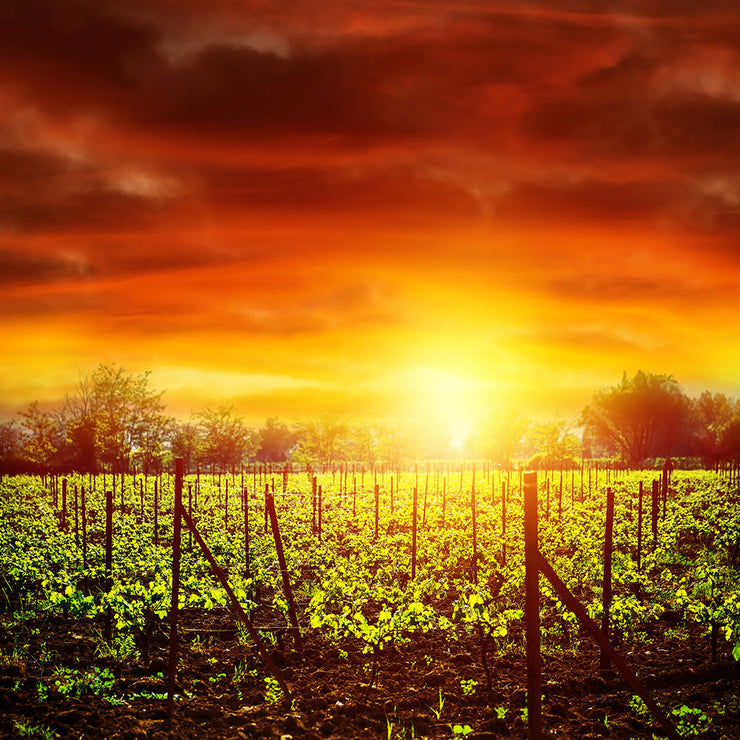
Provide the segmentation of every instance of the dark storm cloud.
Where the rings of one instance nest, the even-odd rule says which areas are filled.
[[[234,137],[285,134],[339,134],[358,138],[400,136],[471,131],[497,113],[467,96],[490,84],[522,85],[537,84],[570,64],[574,55],[583,54],[612,35],[608,28],[584,31],[557,24],[537,24],[514,17],[451,20],[412,32],[402,30],[381,37],[356,33],[293,43],[285,55],[250,47],[248,43],[214,39],[174,60],[166,55],[167,17],[139,21],[121,12],[125,5],[85,2],[62,3],[51,0],[14,1],[0,13],[0,57],[6,82],[55,115],[99,113],[123,125],[183,134],[226,134]]]
[[[413,222],[422,219],[471,221],[491,212],[501,219],[542,218],[576,221],[676,217],[696,226],[733,224],[724,202],[717,202],[717,217],[693,217],[711,198],[692,187],[694,161],[727,173],[735,167],[740,150],[740,98],[730,93],[737,48],[730,43],[739,18],[726,4],[660,4],[619,4],[606,10],[597,2],[492,5],[471,3],[288,5],[255,2],[246,9],[227,3],[129,3],[86,0],[10,0],[0,7],[0,83],[23,103],[62,125],[90,115],[103,130],[87,165],[5,148],[9,188],[0,188],[0,221],[4,228],[23,233],[153,227],[192,214],[194,198],[210,218],[226,213],[362,213]],[[116,187],[103,169],[128,157],[154,162],[154,170],[198,184],[197,194],[184,189],[160,198]],[[214,165],[204,151],[218,145],[260,152],[270,165]],[[497,185],[490,196],[485,173],[456,172],[454,158],[461,149],[495,163]],[[378,164],[344,169],[331,157],[365,150]],[[424,161],[434,149],[447,151],[450,176],[434,175]],[[684,71],[693,64],[705,67],[692,87]],[[715,73],[728,79],[710,90],[702,80]],[[643,162],[658,159],[661,171],[645,176]],[[94,150],[101,142],[120,149],[113,157]],[[293,149],[303,152],[303,164],[290,163]],[[396,161],[408,150],[416,165]],[[635,174],[627,177],[622,170],[634,162]]]

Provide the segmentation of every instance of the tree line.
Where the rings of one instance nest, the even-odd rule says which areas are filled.
[[[450,429],[440,421],[427,419],[396,423],[356,423],[333,415],[288,424],[272,416],[259,429],[251,428],[230,406],[206,407],[184,422],[167,415],[162,392],[151,389],[149,373],[131,374],[116,365],[102,365],[80,381],[57,410],[43,410],[36,401],[0,426],[0,472],[160,472],[176,457],[182,457],[188,470],[234,470],[249,462],[285,462],[326,466],[348,461],[371,465],[380,462],[393,466],[408,460],[452,458],[485,459],[505,467],[571,468],[586,458],[609,458],[630,467],[641,467],[652,458],[691,458],[707,466],[740,458],[740,401],[722,394],[706,391],[697,398],[687,397],[673,376],[638,372],[632,377],[624,376],[618,385],[596,391],[578,419],[533,422],[514,409],[498,411],[471,432],[462,448],[454,446]]]

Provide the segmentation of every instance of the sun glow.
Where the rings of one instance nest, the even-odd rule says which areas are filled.
[[[490,399],[491,385],[473,377],[460,375],[432,368],[422,367],[408,371],[406,381],[411,390],[410,396],[414,408],[409,410],[419,417],[427,419],[431,422],[442,423],[450,429],[452,446],[456,449],[461,450],[467,437],[478,419],[485,415]]]

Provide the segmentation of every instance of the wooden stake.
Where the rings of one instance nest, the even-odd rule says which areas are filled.
[[[601,629],[605,638],[609,641],[609,614],[612,598],[612,579],[611,575],[614,507],[614,494],[612,488],[608,487],[606,492],[607,496],[605,535],[603,550],[603,567],[602,620]],[[600,656],[600,671],[604,673],[610,670],[610,661],[607,652],[602,650]]]
[[[529,471],[524,474],[523,496],[524,512],[525,565],[525,619],[527,682],[528,740],[540,740],[542,733],[542,714],[541,699],[542,687],[540,653],[539,582],[539,569],[537,560],[538,550],[538,509],[537,472]]]
[[[173,713],[174,705],[174,696],[178,657],[178,634],[177,630],[179,610],[179,597],[181,528],[182,506],[183,472],[183,459],[178,457],[175,461],[175,480],[173,518],[172,563],[172,582],[170,620],[169,665],[167,687],[168,691],[167,702],[167,715],[171,718]]]

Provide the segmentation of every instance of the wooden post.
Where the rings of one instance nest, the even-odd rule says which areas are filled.
[[[374,491],[375,515],[374,538],[377,540],[379,532],[379,486],[375,484]]]
[[[667,468],[668,464],[667,462],[662,473],[662,519],[665,520],[666,516],[667,499],[668,485],[668,470]]]
[[[427,500],[428,496],[429,476],[428,470],[425,477],[425,485],[423,506],[422,527],[424,527],[426,523]]]
[[[657,547],[658,527],[659,501],[658,480],[652,480],[652,504],[651,519],[653,543],[653,551]]]
[[[229,584],[225,574],[216,561],[205,542],[187,513],[183,511],[182,517],[186,525],[192,533],[194,538],[208,561],[212,571],[225,590],[231,602],[233,611],[236,617],[242,621],[257,649],[260,656],[278,683],[284,695],[285,705],[290,706],[291,694],[282,673],[272,660],[266,648],[252,622],[245,612]]]
[[[243,505],[244,527],[244,544],[245,566],[245,573],[247,577],[250,575],[250,548],[249,525],[249,508],[248,491],[246,487],[243,487]]]
[[[317,530],[316,501],[317,503],[317,480],[316,476],[312,476],[312,531],[315,533]]]
[[[622,657],[614,650],[597,625],[588,615],[585,609],[573,596],[557,575],[547,559],[538,552],[537,556],[539,569],[550,582],[563,603],[577,618],[586,631],[593,637],[603,651],[607,653],[610,659],[632,690],[641,698],[668,738],[672,740],[680,740],[680,736],[665,715],[639,680],[629,668]]]
[[[282,579],[283,589],[288,605],[289,618],[292,626],[291,631],[294,637],[295,648],[299,650],[301,646],[301,639],[295,603],[288,573],[287,566],[274,503],[274,494],[270,493],[267,497],[268,510]]]
[[[75,484],[74,493],[74,526],[75,544],[79,546],[79,515],[78,492],[78,486],[79,485]]]
[[[181,537],[182,502],[183,478],[183,459],[178,457],[175,461],[175,480],[173,518],[172,560],[172,580],[170,620],[169,664],[167,686],[167,715],[171,718],[173,713],[174,703],[175,684],[178,658],[178,635],[177,631],[179,608],[180,553]]]
[[[606,492],[607,496],[605,535],[603,550],[603,566],[602,619],[601,630],[607,640],[609,640],[609,614],[612,597],[612,580],[611,576],[614,505],[614,496],[612,488],[608,487]],[[602,673],[609,671],[610,667],[609,655],[602,649],[600,656],[600,662],[599,666]]]
[[[446,501],[447,497],[446,482],[447,478],[443,476],[442,485],[442,510],[441,523],[443,527],[445,523],[446,513]]]
[[[82,544],[83,564],[86,569],[87,566],[87,517],[86,494],[85,486],[81,486],[81,514],[82,536]]]
[[[475,468],[473,468],[473,479],[471,489],[471,504],[472,526],[472,548],[471,571],[471,579],[474,584],[477,584],[477,529],[476,506],[475,473]]]
[[[412,553],[411,576],[412,581],[415,577],[416,573],[417,536],[417,505],[418,489],[414,486],[413,493],[412,516]]]
[[[113,497],[111,491],[106,491],[106,519],[105,542],[105,575],[106,591],[109,593],[113,586],[112,577],[112,527],[113,505]],[[104,626],[104,638],[109,644],[112,639],[112,613],[109,606],[106,612]]]
[[[562,510],[563,488],[563,471],[561,466],[560,475],[559,487],[558,502],[558,518],[562,520]]]
[[[322,529],[323,507],[323,486],[318,486],[317,516],[318,524],[318,537],[320,543],[322,540]]]
[[[502,490],[502,564],[505,568],[507,555],[506,550],[506,502],[507,494],[506,481],[502,480],[501,484]]]
[[[641,560],[642,538],[643,500],[643,481],[639,481],[638,502],[638,515],[637,519],[638,523],[637,532],[637,567],[638,573],[641,569]]]
[[[229,494],[229,482],[228,478],[225,482],[225,488],[224,511],[224,529],[227,534],[228,532],[228,516]]]
[[[65,478],[62,482],[62,504],[61,529],[66,532],[67,526],[67,479]]]
[[[537,472],[529,471],[524,474],[523,496],[524,502],[525,577],[525,619],[527,682],[528,740],[540,740],[542,733],[542,714],[541,699],[542,687],[540,653],[539,583],[538,546],[538,505]]]
[[[158,484],[159,480],[155,478],[154,485],[154,542],[155,546],[158,545],[158,492],[159,488]]]
[[[188,513],[192,518],[193,512],[193,497],[192,484],[188,484]],[[188,548],[189,552],[192,552],[192,533],[189,533],[188,542]]]

